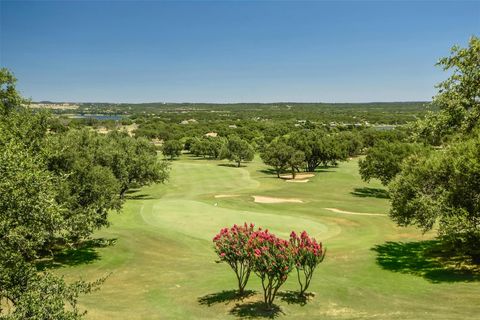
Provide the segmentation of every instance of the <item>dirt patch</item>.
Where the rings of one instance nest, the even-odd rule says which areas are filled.
[[[280,198],[261,196],[253,196],[254,200],[254,202],[261,203],[303,203],[303,201],[299,199],[293,198]]]
[[[342,210],[335,208],[324,208],[324,209],[337,213],[349,214],[354,215],[372,216],[386,216],[386,214],[370,213],[363,213],[347,211]]]
[[[213,196],[216,198],[225,198],[238,197],[241,195],[229,194],[220,194]]]
[[[305,183],[309,181],[309,179],[301,180],[296,180],[298,179],[292,180],[293,179],[290,179],[286,180],[286,182],[301,183]]]
[[[295,179],[293,180],[302,180],[314,177],[315,175],[311,173],[300,173],[295,175]],[[280,175],[280,178],[285,179],[287,179],[292,180],[292,176],[291,174],[288,174],[284,175]]]

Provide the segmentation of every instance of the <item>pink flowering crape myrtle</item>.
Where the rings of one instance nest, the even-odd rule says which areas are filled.
[[[252,258],[252,268],[255,273],[261,280],[264,293],[264,301],[267,307],[271,308],[275,297],[278,290],[287,279],[288,275],[293,268],[293,259],[291,249],[288,241],[279,238],[265,230],[260,229],[252,233],[247,245],[249,254]]]
[[[318,243],[315,239],[308,236],[307,232],[303,231],[299,237],[293,230],[290,236],[290,243],[295,265],[297,272],[298,281],[300,285],[300,295],[304,295],[310,284],[314,272],[317,266],[325,259],[326,249],[322,247],[322,243]]]
[[[245,223],[243,226],[234,225],[232,228],[223,228],[213,239],[215,251],[217,254],[221,262],[226,262],[232,269],[235,273],[237,278],[239,294],[242,295],[249,278],[251,271],[251,258],[249,253],[247,250],[247,244],[251,236],[254,232],[254,225]]]

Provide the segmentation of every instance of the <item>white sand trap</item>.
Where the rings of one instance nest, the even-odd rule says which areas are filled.
[[[262,196],[253,196],[254,200],[254,202],[261,203],[303,203],[303,201],[299,199],[291,198],[278,198]]]
[[[309,179],[301,180],[296,180],[298,179],[292,180],[293,179],[290,179],[286,180],[286,182],[301,183],[305,183],[309,181]]]
[[[301,180],[311,178],[315,176],[314,174],[310,173],[299,173],[295,175],[295,180]],[[280,175],[280,178],[285,179],[292,179],[292,175],[290,174],[286,174],[288,175]]]
[[[354,215],[372,216],[386,216],[386,214],[370,213],[363,213],[346,211],[335,208],[324,208],[324,209],[337,213],[349,214]]]
[[[237,197],[240,195],[230,194],[220,194],[213,196],[216,198],[226,198]]]

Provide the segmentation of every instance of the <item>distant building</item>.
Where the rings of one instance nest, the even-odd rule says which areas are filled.
[[[214,132],[208,132],[210,133],[206,133],[205,136],[208,137],[217,137],[218,135],[218,133]]]
[[[180,124],[185,125],[187,125],[191,123],[197,123],[199,122],[195,119],[187,119],[189,120],[184,120],[180,122]]]

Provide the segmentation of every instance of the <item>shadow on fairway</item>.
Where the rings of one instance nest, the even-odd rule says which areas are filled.
[[[331,173],[338,172],[335,170],[334,169],[338,168],[334,166],[329,167],[325,167],[323,166],[318,168],[313,172],[318,173]]]
[[[279,292],[277,295],[281,300],[289,304],[296,304],[302,306],[306,305],[310,299],[310,298],[314,296],[312,293],[305,293],[304,295],[300,295],[298,291],[286,291],[282,292]]]
[[[135,194],[131,195],[126,195],[125,198],[127,200],[146,200],[157,199],[159,198],[155,198],[150,195],[146,194]]]
[[[92,263],[100,258],[100,256],[96,249],[103,248],[114,245],[117,239],[116,238],[112,239],[99,238],[85,241],[80,244],[75,248],[67,249],[54,253],[52,258],[42,259],[37,262],[37,267],[39,270],[54,269],[69,266],[74,266]]]
[[[376,188],[362,187],[364,188],[354,188],[354,191],[350,194],[360,197],[371,197],[383,199],[388,199],[390,198],[387,190]]]
[[[335,167],[325,167],[323,168],[317,169],[313,172],[303,171],[304,170],[297,171],[297,174],[303,174],[328,173],[332,173],[337,171],[331,169]],[[272,178],[279,179],[275,170],[271,168],[267,168],[269,169],[261,169],[256,171],[264,174],[271,175],[268,177],[262,177],[265,178]],[[291,175],[291,171],[285,171],[280,174],[282,175]]]
[[[480,281],[480,265],[472,263],[468,257],[453,254],[448,250],[438,241],[434,240],[429,241],[407,242],[387,242],[384,244],[375,246],[372,250],[377,252],[377,263],[385,269],[391,271],[411,274],[421,276],[434,283],[449,282],[465,282]]]
[[[219,166],[226,167],[239,168],[236,164],[230,163],[221,163],[217,165]],[[246,165],[242,165],[241,163],[240,168],[242,167],[246,167]]]
[[[263,174],[265,174],[265,176],[261,176],[260,178],[265,179],[278,179],[279,182],[280,180],[280,179],[277,175],[276,171],[273,169],[261,169],[256,171]],[[280,174],[284,174],[286,173],[282,173]]]
[[[284,314],[279,306],[273,304],[271,308],[267,308],[263,302],[258,301],[256,302],[252,302],[241,304],[236,304],[234,308],[229,313],[233,315],[242,318],[252,319],[255,318],[266,318],[273,319],[277,317],[281,314]]]
[[[126,191],[124,198],[127,200],[140,200],[157,199],[148,194],[138,193],[142,190],[139,188],[133,188],[131,189]]]
[[[255,294],[255,291],[247,290],[241,295],[238,292],[238,290],[226,290],[219,292],[206,295],[199,298],[198,299],[199,304],[209,306],[220,303],[224,303],[227,304],[232,301],[240,301],[251,296]]]

